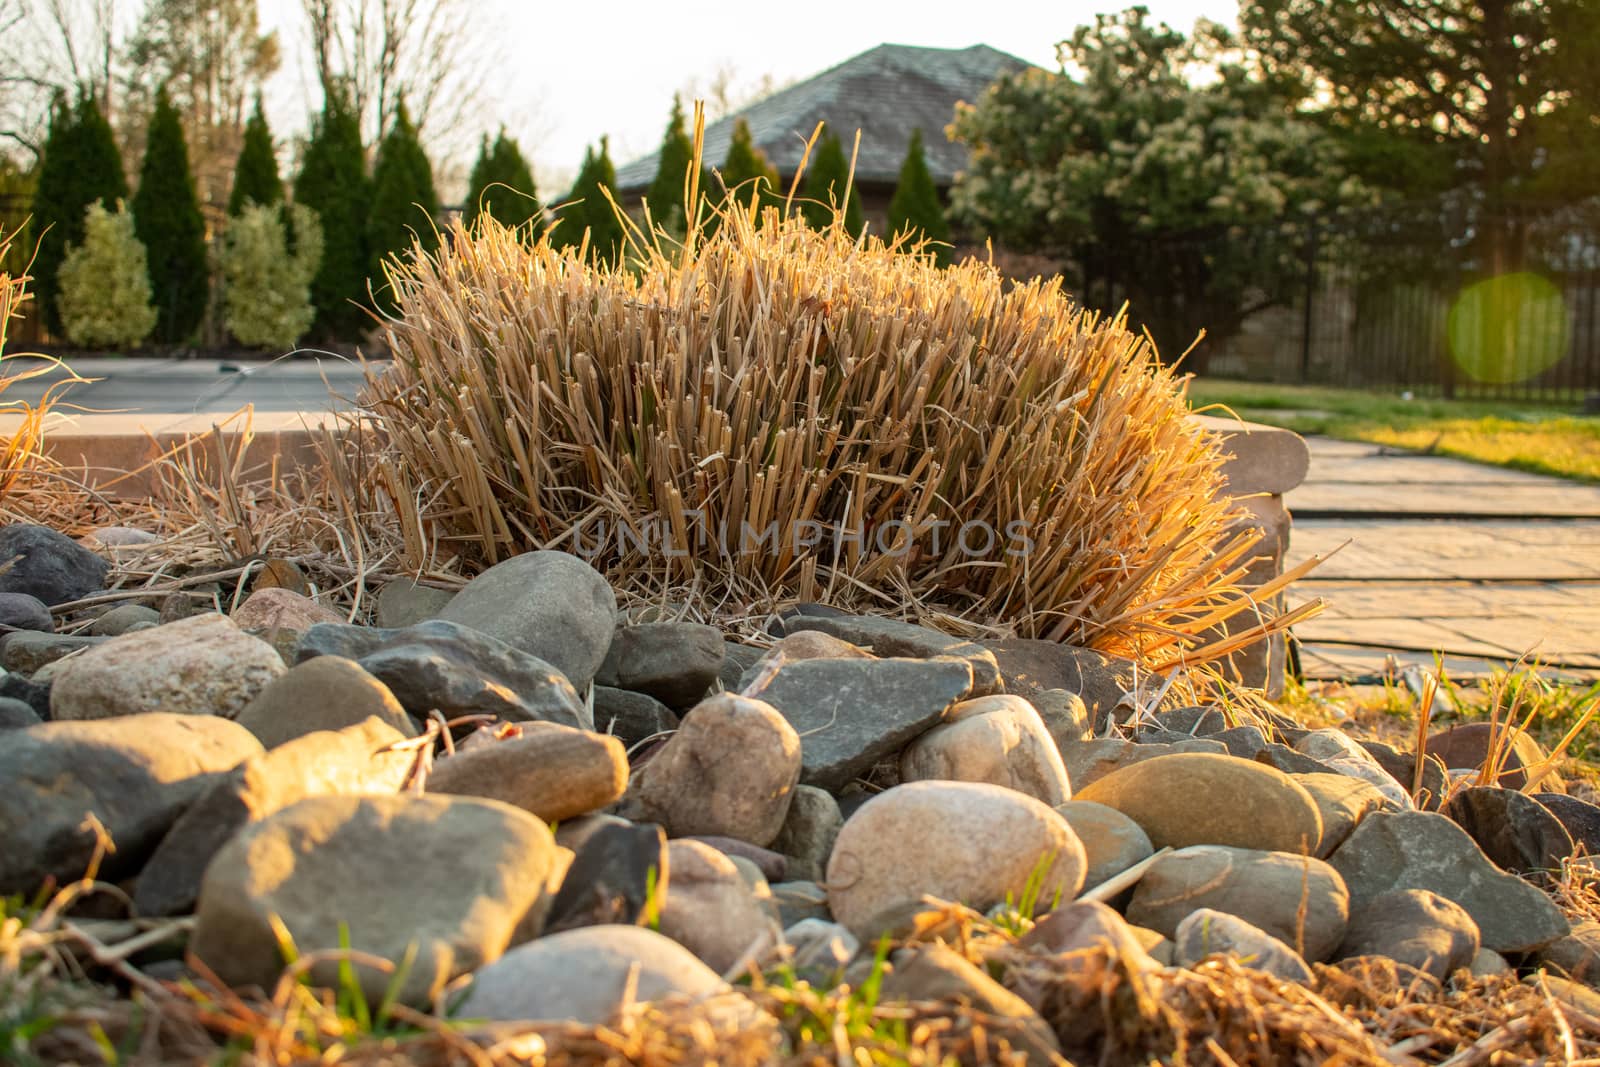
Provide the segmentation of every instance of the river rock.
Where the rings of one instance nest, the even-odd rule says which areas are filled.
[[[1374,786],[1399,810],[1415,807],[1408,788],[1395,778],[1361,745],[1341,730],[1326,728],[1309,732],[1294,744],[1295,749],[1320,761],[1336,772],[1360,779]]]
[[[341,924],[347,926],[350,947],[396,962],[415,944],[415,959],[398,993],[403,1003],[425,1007],[452,980],[497,959],[510,945],[538,932],[564,864],[547,827],[534,816],[498,802],[459,797],[404,794],[396,796],[325,796],[304,800],[247,827],[220,851],[205,872],[190,951],[230,985],[272,988],[283,968],[272,918],[280,920],[301,955],[339,949]],[[370,1002],[378,1002],[391,976],[357,965],[357,977]],[[310,978],[323,986],[337,987],[339,963],[330,958],[311,967]]]
[[[1376,740],[1359,740],[1358,744],[1374,758],[1382,768],[1404,787],[1407,793],[1411,795],[1416,769],[1416,757],[1413,751],[1402,750]],[[1415,806],[1422,810],[1437,810],[1446,792],[1447,777],[1443,762],[1430,755],[1424,758],[1420,792],[1413,799]]]
[[[581,691],[589,686],[606,655],[616,626],[617,608],[615,593],[596,570],[577,556],[555,551],[534,551],[515,556],[491,567],[469,582],[439,613],[440,619],[476,629],[525,654],[551,665]]]
[[[730,858],[751,881],[780,882],[789,877],[788,858],[781,853],[730,837],[715,835],[695,835],[681,840],[697,841],[712,847]]]
[[[950,658],[964,660],[971,666],[973,679],[971,697],[982,697],[1004,691],[995,654],[978,644],[925,627],[893,619],[868,616],[822,617],[810,615],[795,615],[784,619],[785,634],[792,635],[804,631],[821,632],[868,651],[877,657],[921,659]]]
[[[891,788],[868,801],[843,825],[826,870],[832,915],[865,942],[877,936],[880,916],[919,902],[926,895],[959,902],[981,911],[1005,900],[1008,892],[1020,897],[1031,876],[1044,871],[1038,898],[1045,903],[1071,901],[1082,887],[1087,862],[1083,846],[1065,819],[1036,799],[992,784],[957,782],[915,782]]]
[[[1086,889],[1095,887],[1150,857],[1154,850],[1148,835],[1133,819],[1115,809],[1090,801],[1072,800],[1055,806],[1055,810],[1068,822],[1086,849],[1087,866],[1084,885]]]
[[[1327,960],[1343,939],[1351,909],[1350,897],[1340,876],[1329,864],[1307,856],[1211,845],[1183,848],[1156,860],[1138,885],[1127,910],[1127,920],[1173,938],[1180,922],[1197,909],[1208,908],[1234,915],[1291,946],[1308,962]]]
[[[859,940],[843,925],[820,918],[807,918],[783,929],[783,941],[793,949],[792,965],[799,976],[817,986],[831,987],[838,984],[840,975],[860,953],[861,947]]]
[[[0,592],[0,625],[22,630],[50,633],[54,631],[54,621],[47,605],[35,596],[19,592]]]
[[[1303,959],[1287,944],[1234,915],[1201,907],[1179,922],[1174,938],[1174,961],[1179,966],[1192,968],[1212,954],[1236,956],[1244,965],[1285,980],[1309,984],[1314,976]]]
[[[778,942],[780,932],[774,903],[763,879],[756,890],[744,880],[733,860],[709,845],[693,840],[676,840],[668,842],[670,880],[660,912],[660,932],[690,950],[716,972],[722,975],[750,953],[763,953]]]
[[[47,667],[69,656],[103,644],[108,639],[91,636],[58,634],[31,630],[20,630],[0,636],[0,666],[9,671],[29,675],[36,675]]]
[[[1030,795],[1053,807],[1063,803],[1071,797],[1071,787],[1057,746],[1034,708],[1023,698],[1012,695],[996,695],[965,701],[948,709],[942,722],[909,744],[900,757],[901,781],[941,780],[987,782]]]
[[[614,924],[643,925],[659,921],[659,908],[670,888],[671,868],[666,836],[658,825],[633,825],[620,821],[599,823],[577,846],[574,859],[551,906],[545,927],[547,934],[582,927]],[[558,832],[557,844],[564,843]]]
[[[1312,798],[1318,809],[1322,827],[1322,835],[1315,856],[1325,859],[1346,840],[1357,824],[1371,812],[1390,808],[1390,800],[1367,780],[1339,773],[1295,774],[1294,779]]]
[[[288,670],[271,646],[239,630],[231,621],[222,615],[206,614],[147,630],[124,634],[86,651],[64,666],[54,681],[51,697],[52,718],[60,720],[96,719],[147,712],[235,717],[271,681]]]
[[[1115,659],[1098,652],[1045,640],[1017,638],[983,643],[995,655],[1001,674],[1005,692],[1028,695],[1042,689],[1062,689],[1079,695],[1086,705],[1095,733],[1102,731],[1122,698],[1134,689],[1134,664],[1130,661]]]
[[[51,686],[48,682],[38,682],[0,670],[0,697],[18,700],[28,705],[41,720],[48,721],[50,717],[49,702]]]
[[[1128,815],[1146,831],[1154,848],[1212,844],[1267,851],[1311,853],[1321,838],[1321,822],[1315,802],[1290,776],[1259,763],[1228,756],[1203,753],[1177,753],[1129,765],[1077,790],[1075,798],[1105,804]]]
[[[1086,704],[1078,694],[1059,689],[1040,690],[1030,695],[1029,702],[1033,705],[1054,741],[1059,752],[1088,740],[1092,737],[1092,725]]]
[[[83,598],[103,588],[109,569],[107,561],[78,543],[48,527],[24,523],[14,523],[0,527],[0,564],[15,560],[11,567],[0,576],[0,593],[20,593],[32,596],[50,607]]]
[[[1494,741],[1495,725],[1487,722],[1472,722],[1455,725],[1427,737],[1426,748],[1428,753],[1438,758],[1447,769],[1481,769],[1487,760]],[[1538,741],[1525,732],[1509,730],[1503,723],[1499,725],[1500,734],[1511,734],[1509,743],[1502,742],[1502,760],[1497,781],[1476,783],[1483,785],[1499,785],[1512,790],[1521,790],[1527,782],[1529,769],[1541,766],[1548,760],[1548,754]],[[1565,786],[1558,774],[1551,772],[1540,779],[1539,788],[1551,792],[1565,792]]]
[[[209,787],[216,775],[261,752],[260,744],[242,727],[219,718],[154,713],[90,722],[51,722],[7,733],[0,748],[0,858],[0,894],[33,894],[47,877],[65,882],[82,876],[94,850],[95,836],[82,825],[89,813],[100,819],[117,849],[106,857],[101,876],[113,879],[136,870],[179,815]]]
[[[1193,752],[1227,755],[1226,746],[1209,738],[1190,739],[1173,744],[1138,743],[1114,737],[1093,739],[1061,747],[1063,762],[1073,787],[1079,791],[1118,770],[1134,764],[1177,753]]]
[[[28,703],[11,697],[0,697],[0,730],[21,729],[40,724],[42,720]]]
[[[1466,832],[1441,814],[1418,812],[1370,813],[1329,860],[1349,887],[1352,909],[1359,913],[1381,894],[1393,890],[1426,889],[1463,907],[1478,925],[1484,946],[1503,953],[1533,951],[1568,933],[1568,923],[1546,895],[1533,886],[1496,868]]]
[[[678,998],[701,1000],[727,993],[729,988],[719,975],[677,943],[653,931],[634,926],[602,925],[559,932],[520,946],[475,973],[469,991],[455,1013],[458,1018],[512,1021],[570,1022],[585,1026],[599,1026],[614,1022],[626,1005]]]
[[[1019,946],[1029,951],[1056,955],[1061,963],[1070,964],[1070,957],[1097,948],[1118,959],[1123,968],[1133,973],[1151,973],[1161,968],[1149,954],[1136,932],[1116,910],[1099,901],[1079,900],[1055,909],[1042,917],[1018,941]]]
[[[706,834],[734,837],[764,847],[774,841],[782,827],[801,771],[802,745],[793,727],[774,708],[761,700],[721,693],[700,703],[686,714],[679,729],[636,774],[629,799],[637,805],[639,820],[661,823],[671,836]]]
[[[1536,957],[1537,965],[1552,967],[1565,976],[1592,988],[1600,988],[1600,924],[1589,919],[1574,923],[1570,933],[1540,950]]]
[[[194,908],[206,868],[219,850],[242,828],[307,797],[330,795],[393,794],[403,785],[414,758],[409,753],[383,753],[384,748],[403,739],[403,734],[374,717],[340,731],[309,734],[250,758],[214,782],[176,822],[163,838],[138,879],[134,900],[140,915],[153,916],[188,914]]]
[[[400,629],[438,617],[455,594],[451,590],[420,585],[408,579],[399,579],[386,583],[379,592],[375,600],[374,620],[377,627],[387,629]]]
[[[346,617],[321,605],[309,597],[281,587],[268,586],[257,588],[231,616],[239,628],[249,630],[287,630],[301,632],[319,623],[346,623]]]
[[[831,912],[828,907],[826,889],[815,882],[802,880],[770,884],[770,889],[779,912],[780,925],[786,928],[806,919],[815,918],[832,921]]]
[[[416,725],[388,688],[353,661],[336,656],[321,656],[296,665],[267,684],[239,714],[236,720],[270,749],[310,733],[341,730],[375,717],[407,738],[417,735]]]
[[[142,604],[128,603],[115,606],[98,617],[91,623],[88,633],[94,636],[113,637],[139,629],[145,629],[160,624],[159,611]]]
[[[790,877],[820,882],[825,876],[826,866],[844,820],[838,803],[831,794],[811,786],[799,785],[795,789],[782,829],[772,843],[772,848],[789,858]]]
[[[1003,1041],[1025,1054],[1030,1067],[1052,1067],[1061,1062],[1059,1043],[1050,1027],[1028,1003],[960,955],[939,943],[900,951],[895,957],[893,970],[882,980],[880,1002],[959,1001],[983,1013],[988,1042]]]
[[[555,666],[470,627],[442,619],[426,621],[400,630],[380,630],[350,625],[318,624],[305,632],[296,657],[300,663],[328,654],[354,660],[387,686],[411,715],[424,719],[435,708],[448,718],[483,713],[515,722],[544,721],[585,729],[594,728],[587,708],[567,678]]]
[[[547,723],[528,723],[521,727],[522,735],[436,759],[427,780],[428,792],[498,800],[527,811],[549,823],[592,812],[613,803],[623,795],[628,782],[628,765],[623,745],[617,738]]]
[[[647,694],[595,684],[591,689],[592,707],[596,730],[616,736],[629,749],[651,738],[677,730],[680,723],[679,716],[669,707]]]
[[[1285,745],[1276,743],[1269,743],[1252,758],[1256,761],[1289,774],[1313,774],[1336,773],[1332,768]]]
[[[135,528],[117,525],[96,527],[80,538],[80,543],[92,550],[99,548],[118,549],[135,549],[157,543],[160,539],[153,533]]]
[[[1572,839],[1576,848],[1581,848],[1585,855],[1592,857],[1600,856],[1600,806],[1568,795],[1555,793],[1536,793],[1532,798],[1538,801],[1560,821]]]
[[[948,709],[970,692],[972,681],[970,664],[960,660],[877,659],[869,660],[813,659],[781,665],[752,695],[776,708],[802,738],[802,782],[832,791],[837,791],[938,723]]]
[[[1221,709],[1213,706],[1196,706],[1192,705],[1156,711],[1151,718],[1152,724],[1141,728],[1137,734],[1142,741],[1146,732],[1169,732],[1185,734],[1194,737],[1216,734],[1229,729],[1227,717]]]
[[[658,622],[619,627],[615,632],[604,660],[595,676],[596,684],[647,694],[673,708],[687,708],[699,701],[719,678],[723,657],[722,633],[714,627],[690,622]]]
[[[1536,874],[1545,879],[1559,879],[1562,861],[1572,854],[1575,846],[1571,836],[1558,818],[1538,801],[1514,790],[1494,787],[1468,787],[1453,794],[1440,811],[1463,828],[1490,860],[1504,870],[1524,874]]]
[[[1384,956],[1428,974],[1442,983],[1459,969],[1470,966],[1480,950],[1480,932],[1470,915],[1456,904],[1427,890],[1405,889],[1381,893],[1355,912],[1337,954],[1340,959],[1369,955]]]

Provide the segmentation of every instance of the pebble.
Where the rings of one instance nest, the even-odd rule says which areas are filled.
[[[756,958],[778,943],[780,932],[776,907],[764,879],[756,890],[745,881],[733,860],[709,845],[694,840],[673,840],[668,843],[670,881],[661,906],[659,932],[689,949],[718,974],[725,974],[743,959]]]
[[[210,786],[216,775],[261,752],[261,745],[243,728],[222,718],[153,713],[89,722],[50,722],[7,733],[0,749],[0,782],[6,783],[0,808],[0,895],[33,894],[48,876],[63,882],[81,877],[93,853],[96,837],[84,827],[85,815],[95,814],[112,838],[117,850],[106,857],[101,876],[113,879],[135,872],[176,819]]]
[[[1312,853],[1322,836],[1321,822],[1314,799],[1288,775],[1259,763],[1228,756],[1203,753],[1177,753],[1129,765],[1077,790],[1075,798],[1104,804],[1125,813],[1144,829],[1155,848],[1213,844],[1266,851]]]
[[[646,694],[674,709],[690,707],[704,697],[719,677],[723,659],[723,638],[720,630],[711,626],[687,622],[659,622],[620,627],[616,630],[605,658],[595,676],[595,684]]]
[[[1484,946],[1503,953],[1533,951],[1566,935],[1569,924],[1547,895],[1530,884],[1495,867],[1467,833],[1442,814],[1416,811],[1370,813],[1329,860],[1349,887],[1352,910],[1360,912],[1382,893],[1402,889],[1426,889],[1461,906],[1477,922]]]
[[[142,604],[122,604],[113,607],[94,620],[88,631],[91,635],[108,637],[121,635],[134,630],[135,627],[146,628],[160,624],[159,611]]]
[[[1081,889],[1087,862],[1083,846],[1065,819],[1038,800],[996,785],[961,782],[915,782],[891,788],[868,801],[844,823],[830,858],[826,881],[832,914],[865,942],[875,940],[881,917],[931,895],[982,911],[1005,900],[1008,892],[1020,897],[1035,872],[1043,872],[1038,895],[1043,905],[1071,901]]]
[[[568,679],[552,664],[523,652],[490,635],[451,621],[431,620],[398,630],[382,630],[343,624],[317,624],[305,632],[296,657],[301,664],[318,656],[333,655],[354,660],[386,686],[409,713],[420,720],[436,709],[448,719],[480,713],[515,722],[544,721],[585,729],[594,728],[587,708]]]
[[[30,630],[20,630],[0,636],[0,666],[9,671],[29,675],[36,675],[50,665],[71,655],[103,644],[107,639],[98,637],[60,634]]]
[[[1560,820],[1538,800],[1511,789],[1488,787],[1468,787],[1453,794],[1440,811],[1464,829],[1489,859],[1503,870],[1542,877],[1547,883],[1560,877],[1562,861],[1573,853],[1575,846],[1572,838]]]
[[[729,837],[714,835],[694,835],[681,840],[696,841],[712,847],[725,855],[752,878],[767,882],[781,882],[790,876],[788,858],[781,853]]]
[[[266,748],[273,748],[299,737],[321,731],[337,731],[375,717],[409,739],[418,733],[412,719],[387,687],[353,661],[337,656],[321,656],[297,665],[265,685],[235,719],[257,737]]]
[[[525,553],[500,562],[469,581],[439,613],[438,618],[480,631],[525,654],[550,664],[581,691],[588,687],[605,658],[617,624],[617,603],[613,590],[595,569],[575,555],[550,550]]]
[[[21,592],[0,592],[0,626],[7,626],[22,630],[54,633],[54,621],[47,605],[40,599],[30,594]]]
[[[1088,710],[1080,695],[1060,689],[1035,691],[1028,699],[1038,713],[1057,748],[1058,753],[1066,751],[1070,747],[1091,739],[1092,727]]]
[[[39,724],[43,721],[29,704],[24,701],[9,697],[0,697],[0,730],[22,729]]]
[[[770,888],[779,911],[780,924],[786,928],[806,919],[817,918],[831,921],[831,912],[828,906],[826,889],[816,882],[801,880],[770,884]]]
[[[658,825],[633,825],[620,821],[598,823],[575,848],[575,857],[552,903],[544,928],[548,934],[581,927],[615,924],[645,925],[659,920],[659,906],[670,888],[671,871],[666,835]],[[568,844],[557,832],[557,844]]]
[[[1284,942],[1234,915],[1207,908],[1200,908],[1189,914],[1178,924],[1174,937],[1174,962],[1179,966],[1192,968],[1212,954],[1235,956],[1246,966],[1288,981],[1310,984],[1314,976],[1303,958]]]
[[[527,723],[520,728],[521,735],[435,759],[425,787],[431,793],[499,800],[551,822],[571,818],[604,808],[619,799],[626,789],[629,771],[624,746],[614,737],[547,723]]]
[[[156,543],[160,540],[154,533],[125,526],[105,526],[92,529],[79,541],[86,547],[92,549],[99,547],[116,549],[121,548],[136,548]]]
[[[962,660],[919,660],[902,658],[862,660],[814,659],[782,664],[752,695],[776,708],[802,738],[802,782],[832,791],[840,789],[941,721],[948,708],[967,696],[972,687],[971,667]]]
[[[789,877],[821,882],[825,875],[827,862],[844,821],[839,804],[831,794],[812,786],[798,785],[794,791],[785,822],[770,847],[788,858]]]
[[[1020,696],[998,695],[964,701],[949,709],[940,723],[909,744],[901,754],[899,768],[902,782],[933,780],[985,782],[1022,792],[1054,807],[1071,798],[1071,786],[1057,746],[1034,707]]]
[[[375,717],[337,732],[325,731],[306,735],[250,758],[216,780],[175,823],[161,841],[138,880],[133,902],[142,916],[185,915],[193,910],[207,866],[229,839],[247,825],[310,796],[396,793],[404,783],[414,758],[410,753],[382,753],[384,748],[403,739],[403,735]]]
[[[1343,939],[1351,910],[1350,896],[1340,875],[1326,862],[1302,855],[1210,845],[1182,848],[1155,861],[1136,888],[1126,913],[1128,920],[1172,938],[1183,919],[1197,909],[1208,908],[1234,915],[1291,946],[1308,962],[1328,960]]]
[[[728,836],[763,847],[773,843],[783,826],[801,770],[802,744],[793,727],[771,706],[757,699],[721,693],[704,701],[684,715],[680,728],[636,773],[628,799],[637,809],[638,821],[660,822],[672,837],[702,834]]]
[[[60,670],[51,689],[51,714],[55,720],[81,720],[153,712],[236,717],[265,686],[288,669],[271,646],[241,631],[226,616],[207,614],[112,638],[77,656]]]
[[[995,654],[979,644],[925,627],[890,618],[863,616],[822,617],[810,615],[796,615],[784,619],[785,634],[791,636],[804,631],[815,631],[834,637],[881,658],[900,658],[923,659],[950,658],[964,660],[971,666],[973,681],[970,696],[981,697],[1003,692],[1004,688]]]
[[[79,543],[48,527],[24,523],[14,523],[0,527],[0,564],[16,559],[0,578],[0,593],[19,593],[33,596],[49,607],[81,599],[103,588],[110,567],[107,561]]]
[[[50,719],[50,684],[25,678],[19,675],[7,673],[0,668],[0,697],[18,700],[28,705],[39,718],[46,721]]]
[[[1404,889],[1382,893],[1354,912],[1344,940],[1337,953],[1339,959],[1379,954],[1445,982],[1458,969],[1470,966],[1480,950],[1480,931],[1470,915],[1460,906],[1428,890]]]
[[[311,966],[308,976],[319,985],[338,987],[341,926],[347,926],[350,947],[395,962],[414,944],[415,958],[399,990],[399,1001],[417,1007],[429,1006],[447,983],[500,957],[514,940],[537,933],[565,864],[546,826],[532,815],[503,804],[471,798],[404,794],[396,796],[324,796],[304,800],[254,823],[232,838],[207,867],[189,950],[229,985],[272,989],[283,967],[274,926],[279,920],[302,956],[325,951],[331,956]],[[382,1000],[392,976],[357,964],[356,977],[371,1003]]]
[[[437,618],[455,595],[451,590],[420,585],[408,579],[397,579],[384,585],[375,598],[374,620],[377,627],[387,629],[402,629],[423,621]]]
[[[729,988],[719,975],[682,946],[654,931],[630,925],[600,925],[554,933],[516,948],[474,974],[468,993],[454,1014],[460,1018],[505,1021],[570,1022],[585,1026],[600,1026],[615,1022],[625,1005],[674,998],[701,1000],[728,993]]]
[[[1068,822],[1084,846],[1088,865],[1085,876],[1085,888],[1093,888],[1150,857],[1154,850],[1148,835],[1135,821],[1116,809],[1091,801],[1073,800],[1055,806],[1055,810]]]
[[[258,588],[231,614],[235,624],[244,630],[286,630],[302,632],[319,623],[345,623],[346,617],[321,605],[307,596],[281,587],[267,586]]]
[[[783,939],[793,950],[792,964],[798,976],[816,986],[830,987],[838,982],[842,972],[856,959],[861,950],[861,943],[845,926],[821,918],[806,918],[784,929]]]

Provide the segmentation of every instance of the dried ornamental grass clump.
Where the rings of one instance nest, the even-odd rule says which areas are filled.
[[[1052,281],[1008,288],[996,270],[976,260],[940,270],[929,253],[851,239],[839,222],[819,232],[797,219],[733,210],[680,246],[634,238],[624,266],[604,268],[483,219],[477,228],[454,227],[436,253],[389,265],[399,311],[386,326],[395,366],[370,380],[363,399],[385,442],[364,482],[381,486],[397,526],[472,569],[538,547],[583,553],[626,595],[690,588],[709,616],[749,614],[797,597],[868,611],[913,614],[951,628],[994,626],[1167,663],[1191,654],[1192,635],[1250,603],[1233,586],[1244,547],[1229,504],[1218,501],[1220,457],[1212,441],[1189,421],[1184,385],[1124,323],[1074,307]]]

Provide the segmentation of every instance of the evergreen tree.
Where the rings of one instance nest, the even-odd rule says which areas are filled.
[[[383,264],[389,257],[405,253],[417,240],[424,251],[430,251],[438,245],[434,221],[439,212],[439,203],[432,176],[431,166],[402,100],[397,108],[393,125],[379,148],[372,179],[372,200],[367,222],[368,273],[381,305],[392,310],[394,304],[385,279]]]
[[[244,131],[242,149],[238,157],[227,210],[230,217],[238,217],[248,204],[271,206],[282,202],[284,194],[271,133],[263,112],[260,94],[255,97],[254,109]]]
[[[480,152],[471,174],[464,220],[469,227],[475,224],[480,215],[487,214],[508,227],[526,226],[529,240],[534,240],[544,231],[544,219],[531,169],[515,141],[507,137],[502,129],[491,146],[486,139],[480,143]]]
[[[721,180],[732,198],[742,206],[748,206],[753,198],[759,197],[761,207],[780,204],[782,192],[778,172],[754,145],[749,126],[741,117],[736,122],[725,161],[721,171]]]
[[[658,156],[658,170],[645,198],[651,218],[656,225],[675,232],[685,229],[687,224],[684,208],[690,169],[693,162],[693,144],[685,128],[685,117],[679,96],[675,94],[669,121]],[[709,192],[710,176],[702,169],[699,187],[702,199]]]
[[[934,243],[931,250],[940,266],[948,266],[952,250],[948,244],[950,233],[938,192],[927,166],[921,130],[915,129],[888,210],[888,230],[891,237],[909,232],[913,241],[924,237]]]
[[[33,270],[35,290],[46,325],[54,335],[64,331],[59,304],[60,287],[58,277],[68,246],[83,243],[87,207],[96,202],[109,209],[127,196],[128,190],[116,141],[92,94],[81,94],[75,109],[59,97],[52,115],[31,210],[33,231],[40,235]]]
[[[803,182],[801,211],[809,226],[816,229],[823,229],[833,220],[836,210],[842,208],[845,227],[852,237],[859,237],[865,226],[864,215],[857,189],[850,181],[849,163],[837,136],[826,130],[824,137],[811,161]],[[849,188],[849,200],[840,206],[847,184]]]
[[[585,160],[569,197],[569,203],[562,209],[551,239],[557,247],[574,248],[579,246],[586,231],[590,234],[590,253],[598,263],[609,264],[616,260],[623,238],[623,228],[602,188],[615,190],[616,182],[615,168],[609,156],[608,138],[602,138],[598,156],[592,149],[586,150]]]
[[[209,291],[204,222],[189,162],[180,116],[164,91],[158,93],[156,108],[149,127],[139,187],[131,206],[137,235],[144,248],[157,316],[156,340],[170,344],[181,343],[193,334],[204,318]]]
[[[354,337],[368,319],[357,302],[365,302],[368,263],[366,233],[369,192],[358,118],[346,99],[336,92],[326,99],[323,113],[316,122],[295,185],[295,201],[316,211],[323,236],[323,255],[311,288],[312,300],[317,309],[316,330],[335,337]]]

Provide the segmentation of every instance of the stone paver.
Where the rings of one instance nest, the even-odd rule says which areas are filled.
[[[1438,457],[1393,454],[1376,446],[1311,438],[1312,463],[1306,484],[1288,496],[1295,517],[1288,566],[1317,553],[1328,560],[1290,593],[1291,605],[1319,596],[1329,603],[1323,615],[1297,627],[1304,672],[1311,678],[1366,677],[1383,673],[1388,660],[1431,666],[1438,650],[1453,676],[1481,675],[1525,653],[1570,675],[1600,677],[1600,488]],[[1556,514],[1586,516],[1563,521],[1525,517]],[[1399,516],[1458,514],[1452,519]]]

